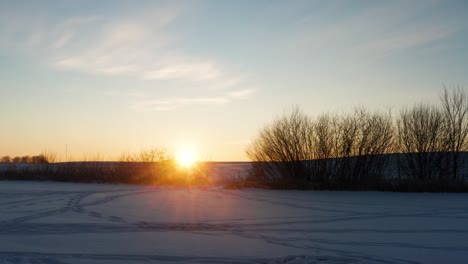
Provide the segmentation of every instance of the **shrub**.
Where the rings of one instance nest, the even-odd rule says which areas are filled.
[[[297,108],[290,113],[282,117],[275,120],[270,124],[263,128],[247,149],[247,154],[252,160],[256,162],[254,166],[257,171],[262,173],[260,177],[265,181],[274,184],[286,185],[297,188],[303,187],[309,181],[311,174],[311,164],[310,162],[313,158],[313,127],[310,119]]]

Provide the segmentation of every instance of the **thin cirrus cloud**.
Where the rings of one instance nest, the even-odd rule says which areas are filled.
[[[143,74],[143,79],[150,80],[161,80],[182,79],[186,79],[198,81],[199,80],[215,80],[221,76],[221,72],[219,68],[214,64],[209,62],[203,62],[201,63],[185,63],[168,65],[164,66],[159,69],[151,71],[148,71]]]
[[[292,40],[293,47],[303,47],[315,51],[320,50],[331,51],[338,54],[352,57],[367,58],[371,59],[385,57],[400,53],[413,48],[429,45],[452,36],[466,27],[464,20],[464,14],[454,14],[447,16],[446,11],[440,9],[441,1],[409,1],[375,2],[371,5],[358,9],[338,20],[317,26],[314,14],[303,18],[296,24],[297,37]],[[327,11],[331,14],[339,12],[340,6],[334,6]]]
[[[449,23],[443,24],[432,24],[425,26],[416,26],[408,30],[402,31],[392,34],[387,34],[384,38],[372,41],[362,46],[361,50],[363,51],[372,52],[377,55],[384,56],[388,56],[408,49],[422,46],[433,43],[451,36],[462,29],[461,24]]]
[[[157,10],[144,17],[132,17],[121,19],[103,18],[99,20],[88,20],[84,19],[79,22],[71,24],[67,21],[61,28],[63,32],[56,39],[53,46],[59,48],[55,50],[51,64],[57,69],[64,70],[73,70],[96,74],[111,75],[125,75],[146,80],[172,80],[181,79],[194,81],[220,78],[220,66],[206,59],[198,58],[185,54],[176,48],[177,44],[165,28],[176,20],[178,16],[178,10]],[[83,23],[88,25],[80,27]],[[76,38],[79,43],[75,44]]]
[[[143,12],[132,13],[116,17],[108,16],[89,16],[68,18],[63,21],[42,20],[34,15],[22,17],[16,27],[9,27],[8,32],[14,32],[5,38],[14,43],[22,43],[24,39],[34,39],[28,42],[28,48],[34,48],[40,56],[44,57],[50,67],[58,71],[71,71],[104,76],[123,76],[148,81],[174,81],[195,87],[199,95],[207,92],[205,90],[215,89],[225,91],[221,96],[199,96],[191,98],[181,98],[176,96],[158,101],[135,103],[131,108],[139,109],[170,110],[192,105],[215,104],[224,104],[235,100],[244,99],[253,94],[245,92],[243,77],[226,70],[220,62],[212,58],[206,58],[186,53],[183,48],[177,40],[177,35],[169,29],[186,10],[179,7],[168,6],[159,8],[149,8]],[[6,33],[0,25],[0,33]]]
[[[189,106],[226,104],[236,100],[245,99],[254,94],[253,89],[247,89],[240,87],[243,83],[243,78],[228,73],[217,63],[209,59],[195,58],[171,47],[176,46],[168,33],[164,31],[164,27],[175,20],[178,15],[164,15],[162,20],[156,23],[159,27],[147,28],[148,22],[144,18],[140,22],[130,21],[119,21],[108,26],[102,30],[103,34],[92,41],[93,44],[79,49],[71,55],[63,55],[52,63],[54,67],[61,70],[72,70],[104,75],[124,75],[150,81],[182,81],[191,83],[198,87],[200,82],[205,87],[213,87],[217,90],[230,90],[221,96],[170,97],[158,100],[145,100],[133,103],[129,108],[140,111],[167,111]],[[62,38],[68,39],[69,33]]]
[[[141,100],[136,102],[132,104],[131,108],[138,111],[167,111],[174,110],[189,106],[204,105],[221,105],[229,103],[235,100],[240,100],[248,98],[256,92],[256,89],[250,88],[251,89],[238,90],[227,92],[221,95],[214,96],[196,97],[169,97],[161,99],[151,100]]]

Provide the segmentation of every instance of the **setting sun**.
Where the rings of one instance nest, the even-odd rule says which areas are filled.
[[[186,168],[190,167],[196,162],[196,158],[194,152],[189,150],[181,150],[183,151],[179,151],[176,156],[176,160],[179,165],[180,166]]]

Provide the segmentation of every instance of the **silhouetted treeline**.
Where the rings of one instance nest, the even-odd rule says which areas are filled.
[[[180,168],[176,163],[173,155],[163,148],[152,148],[136,153],[127,153],[122,155],[119,162],[88,161],[76,162],[68,162],[52,163],[55,159],[56,155],[48,154],[47,153],[32,157],[26,156],[20,159],[1,159],[5,162],[0,163],[0,180],[26,180],[80,182],[107,183],[147,184],[174,185],[205,185],[209,183],[209,179],[204,164],[198,163],[189,169]]]
[[[103,183],[117,183],[159,185],[205,185],[209,183],[209,178],[206,172],[203,164],[198,164],[188,170],[188,169],[179,168],[172,160],[165,162],[84,162],[44,163],[37,164],[27,163],[6,163],[0,164],[0,180],[26,180],[49,181],[78,182]]]
[[[468,191],[468,175],[463,171],[464,159],[461,154],[468,149],[467,139],[468,131],[468,96],[462,88],[444,88],[440,96],[440,105],[420,104],[404,109],[394,116],[389,112],[373,112],[360,108],[349,114],[336,115],[326,114],[313,118],[297,109],[275,120],[263,128],[247,149],[247,154],[255,163],[254,168],[246,184],[256,186],[277,188],[320,189],[342,189],[353,190],[362,189],[418,191]],[[399,155],[387,155],[395,152]]]
[[[51,153],[45,153],[38,155],[34,156],[30,156],[26,155],[27,156],[15,156],[17,157],[4,156],[0,158],[0,162],[3,163],[25,163],[44,164],[51,163],[55,162],[56,156],[55,154]]]

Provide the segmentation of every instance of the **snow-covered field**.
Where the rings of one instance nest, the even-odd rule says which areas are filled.
[[[37,182],[15,182],[1,181],[0,186],[0,263],[173,263],[468,263],[468,194],[448,194],[360,192],[237,190],[138,186]]]

